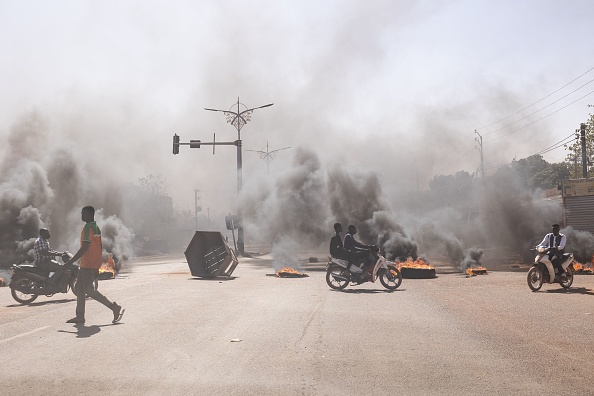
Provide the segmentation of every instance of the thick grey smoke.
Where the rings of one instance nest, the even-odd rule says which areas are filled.
[[[116,215],[112,214],[105,218],[102,208],[110,204],[103,190],[106,185],[101,177],[101,166],[86,160],[84,156],[79,156],[69,148],[58,144],[53,145],[44,138],[47,134],[47,124],[41,121],[38,112],[33,112],[18,121],[11,130],[7,140],[9,144],[1,167],[3,171],[0,177],[0,267],[35,259],[31,250],[41,227],[49,227],[51,235],[50,243],[54,249],[78,251],[78,237],[83,224],[80,218],[80,211],[83,206],[92,205],[99,209],[96,220],[100,226],[105,226],[105,248],[120,257],[132,255],[132,231],[124,225]]]
[[[583,264],[593,262],[594,258],[594,237],[590,232],[575,230],[571,227],[568,227],[560,231],[567,236],[566,251],[574,253],[574,258],[579,262]]]
[[[541,191],[531,192],[525,189],[516,175],[505,168],[493,175],[482,179],[466,178],[461,174],[464,185],[454,184],[448,188],[434,186],[432,190],[415,193],[413,198],[389,197],[384,193],[380,177],[377,173],[324,163],[310,150],[299,149],[295,152],[293,167],[275,180],[253,185],[251,190],[245,193],[246,215],[250,225],[250,235],[273,244],[273,251],[284,257],[296,254],[286,248],[325,246],[332,233],[332,224],[337,221],[342,223],[344,228],[349,224],[355,224],[361,232],[356,237],[365,243],[378,245],[389,260],[416,259],[421,255],[429,260],[446,260],[464,270],[469,266],[478,265],[483,253],[481,246],[519,252],[532,245],[544,235],[552,223],[560,221],[561,207],[558,201],[545,198]],[[287,244],[287,239],[300,244]],[[580,240],[585,243],[589,240],[582,236]],[[571,239],[578,238],[572,234]]]
[[[469,268],[477,267],[481,266],[480,260],[483,255],[484,251],[479,248],[474,247],[469,249],[468,250],[467,255],[464,259],[460,264],[460,268],[463,273]]]
[[[268,143],[293,147],[294,164],[287,169],[288,156],[280,155],[272,164],[269,179],[261,160],[244,152],[244,209],[247,242],[279,243],[287,238],[303,245],[327,245],[334,221],[357,224],[361,242],[376,243],[392,258],[422,254],[459,263],[467,246],[496,246],[523,249],[547,230],[551,221],[560,222],[560,206],[522,190],[512,176],[494,176],[457,195],[426,187],[433,176],[479,166],[472,129],[511,114],[559,85],[528,67],[530,78],[506,72],[502,64],[485,65],[448,53],[463,48],[489,52],[484,40],[471,40],[443,52],[435,46],[435,31],[460,13],[448,2],[379,1],[371,6],[362,2],[316,4],[314,13],[310,3],[260,2],[239,4],[231,9],[223,3],[173,2],[166,13],[156,13],[148,7],[140,18],[134,6],[124,5],[114,19],[110,4],[96,4],[58,13],[50,5],[32,11],[16,1],[2,13],[7,21],[24,21],[4,24],[9,61],[1,63],[0,139],[0,247],[4,258],[23,254],[42,223],[52,230],[52,246],[76,249],[81,207],[90,204],[102,210],[104,220],[117,216],[130,232],[156,213],[148,203],[129,202],[120,186],[151,174],[162,174],[171,184],[172,200],[184,210],[194,211],[194,190],[200,189],[203,209],[212,208],[214,220],[237,210],[235,147],[219,147],[215,156],[207,149],[181,148],[178,157],[171,154],[171,136],[177,132],[185,143],[192,139],[210,140],[214,131],[218,141],[233,141],[239,137],[221,113],[205,112],[204,107],[227,109],[238,99],[249,108],[274,102],[274,106],[258,110],[241,132],[244,148],[258,149]],[[493,140],[486,151],[485,162],[497,165],[535,152],[534,142],[557,140],[557,129],[542,123],[505,139]],[[453,91],[437,89],[443,76],[457,82]],[[438,62],[424,62],[428,47],[441,57]],[[118,238],[105,237],[123,257],[128,250],[117,245]],[[578,74],[568,67],[557,73],[562,80]],[[114,227],[126,241],[130,233],[120,226]],[[501,75],[517,77],[514,81],[502,80]],[[224,223],[208,225],[219,230]],[[87,42],[99,43],[91,50]],[[79,38],[65,42],[62,37]]]

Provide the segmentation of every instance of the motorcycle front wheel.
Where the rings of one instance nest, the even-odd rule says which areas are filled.
[[[341,290],[347,287],[349,283],[348,271],[344,268],[338,265],[331,265],[327,270],[326,277],[326,281],[329,287],[335,290]]]
[[[565,271],[565,275],[564,273],[561,277],[560,283],[563,288],[567,289],[572,285],[574,276],[573,275],[573,271],[571,267],[570,265]]]
[[[16,282],[11,282],[11,294],[14,299],[18,302],[22,304],[28,304],[34,301],[38,296],[37,294],[29,293],[23,291],[17,290],[17,288],[23,290],[32,290],[35,286],[35,282],[25,278],[21,278],[16,280]]]
[[[400,271],[395,267],[390,266],[388,270],[382,269],[378,272],[378,276],[381,284],[388,290],[393,290],[397,289],[400,285],[402,281],[402,275]]]
[[[528,285],[532,291],[537,291],[542,287],[543,281],[543,275],[542,271],[538,268],[537,267],[533,267],[529,270],[527,278]]]

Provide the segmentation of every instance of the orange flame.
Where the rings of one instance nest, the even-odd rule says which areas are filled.
[[[112,277],[115,277],[115,263],[112,257],[112,253],[111,255],[110,253],[106,261],[102,263],[101,267],[99,269],[99,274],[109,272],[112,274]]]
[[[0,287],[3,286],[5,286],[5,282],[3,278],[0,277]]]
[[[300,272],[290,267],[285,267],[276,272],[276,276],[278,277],[282,277],[284,275],[290,275],[307,276],[309,275]]]
[[[466,269],[466,274],[471,276],[475,276],[478,274],[486,274],[487,272],[486,268],[482,267],[483,266],[480,266],[476,267],[471,267]]]
[[[405,268],[426,269],[436,269],[420,258],[414,261],[413,262],[412,258],[409,258],[404,262],[397,261],[396,264],[398,265],[398,269]]]
[[[594,269],[592,263],[582,264],[576,261],[573,262],[573,267],[574,271],[584,274],[594,274]]]

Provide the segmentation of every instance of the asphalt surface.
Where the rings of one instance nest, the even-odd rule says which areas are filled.
[[[183,255],[138,259],[128,264],[114,280],[99,281],[100,291],[127,309],[121,324],[111,324],[111,311],[95,301],[87,300],[86,324],[82,327],[64,323],[74,315],[76,301],[72,293],[39,298],[27,307],[14,302],[7,287],[0,288],[0,351],[3,363],[0,375],[1,395],[433,395],[593,395],[592,382],[594,276],[576,276],[572,289],[563,292],[559,285],[546,285],[536,294],[528,289],[525,271],[509,272],[498,271],[474,277],[438,270],[438,278],[422,280],[404,279],[398,291],[388,292],[378,283],[349,287],[343,292],[331,291],[324,281],[323,262],[304,267],[309,277],[285,279],[275,277],[271,257],[243,258],[231,278],[208,280],[191,277]]]

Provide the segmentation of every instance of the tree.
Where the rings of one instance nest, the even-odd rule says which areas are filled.
[[[565,148],[568,153],[565,162],[567,164],[570,171],[570,178],[575,179],[583,177],[582,168],[582,150],[580,136],[580,131],[579,128],[576,132],[576,140],[572,143],[566,144]],[[589,114],[589,119],[585,122],[586,126],[586,155],[588,163],[588,176],[594,171],[594,164],[589,159],[594,152],[594,114]],[[590,105],[587,107],[594,107],[594,105]]]
[[[128,204],[126,216],[128,221],[132,224],[135,231],[140,234],[163,238],[166,230],[172,223],[174,210],[172,198],[167,194],[167,185],[166,180],[159,175],[150,175],[144,178],[139,178],[139,185],[129,184],[127,187],[125,196]]]
[[[545,190],[555,188],[560,180],[568,179],[570,172],[569,167],[566,162],[551,164],[544,160],[541,155],[533,155],[524,159],[516,160],[512,161],[510,168],[514,171],[521,181],[523,185],[531,190],[540,189]]]

